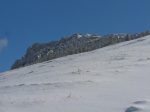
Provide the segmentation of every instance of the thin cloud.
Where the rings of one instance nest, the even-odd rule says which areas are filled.
[[[8,43],[8,40],[5,38],[1,39],[0,40],[0,52],[3,48],[7,47]]]

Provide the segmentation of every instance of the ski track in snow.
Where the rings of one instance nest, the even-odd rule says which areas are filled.
[[[150,36],[146,36],[138,39],[113,45],[103,48],[99,49],[89,52],[72,55],[37,64],[18,69],[5,72],[0,74],[0,112],[150,112],[150,87],[149,89],[150,81]]]

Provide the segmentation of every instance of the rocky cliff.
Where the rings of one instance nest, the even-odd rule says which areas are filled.
[[[145,32],[133,34],[112,34],[101,36],[90,34],[83,35],[81,34],[74,34],[68,37],[63,38],[58,41],[54,41],[47,43],[43,44],[37,43],[33,44],[32,46],[28,48],[24,56],[20,59],[16,60],[14,64],[12,65],[11,69],[13,69],[29,65],[45,61],[68,55],[75,54],[79,53],[86,52],[100,48],[113,44],[115,44],[121,42],[127,41],[135,39],[148,35],[150,35],[150,32],[148,31]]]

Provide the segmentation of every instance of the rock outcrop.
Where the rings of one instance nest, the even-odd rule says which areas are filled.
[[[16,62],[12,65],[11,69],[22,67],[33,64],[49,60],[64,56],[69,55],[85,52],[86,52],[100,48],[110,45],[115,44],[121,42],[127,41],[135,39],[148,35],[150,35],[150,32],[148,31],[145,32],[133,34],[113,34],[102,36],[95,35],[89,34],[84,35],[80,34],[73,34],[72,36],[60,39],[59,41],[54,41],[47,43],[43,44],[37,43],[33,44],[32,46],[28,48],[25,55],[20,59],[16,60]]]

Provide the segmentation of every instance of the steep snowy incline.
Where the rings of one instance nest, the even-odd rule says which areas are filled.
[[[150,81],[150,36],[146,36],[138,39],[114,45],[100,49],[85,53],[77,54],[64,57],[50,61],[45,62],[6,72],[0,74],[0,112],[137,112],[150,112],[150,87],[149,89]]]

